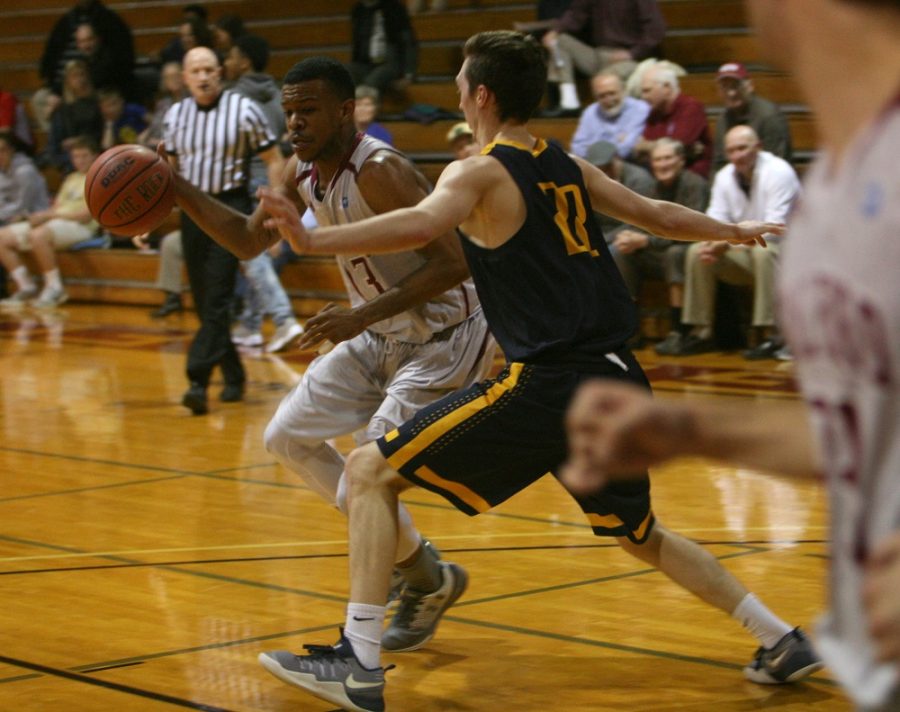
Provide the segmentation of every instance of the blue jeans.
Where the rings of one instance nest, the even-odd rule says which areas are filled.
[[[240,323],[249,331],[260,331],[264,315],[269,314],[278,327],[293,316],[292,305],[274,269],[272,259],[266,251],[252,259],[240,263],[247,282],[247,287],[244,293],[244,308],[239,318]]]

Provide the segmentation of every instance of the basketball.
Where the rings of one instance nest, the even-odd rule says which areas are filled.
[[[104,228],[117,235],[131,236],[153,231],[169,214],[175,203],[174,183],[169,164],[154,151],[144,146],[127,144],[113,147],[101,154],[94,162],[88,172],[85,181],[85,197],[90,213]]]

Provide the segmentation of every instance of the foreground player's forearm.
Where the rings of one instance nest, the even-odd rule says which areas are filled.
[[[821,465],[809,420],[809,413],[802,404],[780,404],[753,408],[730,406],[689,408],[695,427],[689,454],[706,456],[756,469],[798,477],[812,477],[821,474]]]
[[[250,259],[258,255],[279,239],[276,231],[269,231],[248,216],[227,206],[194,186],[179,175],[176,175],[176,199],[178,204],[205,233],[242,260]]]
[[[418,249],[435,239],[441,233],[429,225],[427,219],[418,206],[397,210],[353,223],[337,226],[321,227],[311,231],[308,248],[304,251],[311,254],[383,254]]]

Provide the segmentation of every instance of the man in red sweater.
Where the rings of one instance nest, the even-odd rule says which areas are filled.
[[[651,110],[641,140],[635,145],[634,158],[646,161],[655,139],[666,137],[678,140],[685,146],[688,169],[706,178],[710,170],[712,154],[712,141],[704,105],[697,99],[681,94],[677,77],[672,70],[664,66],[654,66],[644,72],[641,81],[641,94],[643,99],[650,104]]]

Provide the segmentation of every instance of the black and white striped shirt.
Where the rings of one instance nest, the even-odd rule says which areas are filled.
[[[200,107],[191,96],[174,104],[167,112],[164,119],[164,139],[167,153],[177,156],[180,174],[192,184],[207,193],[216,194],[247,186],[249,178],[249,163],[252,156],[271,147],[276,140],[261,109],[250,99],[230,90],[224,90],[216,103],[208,107]]]

